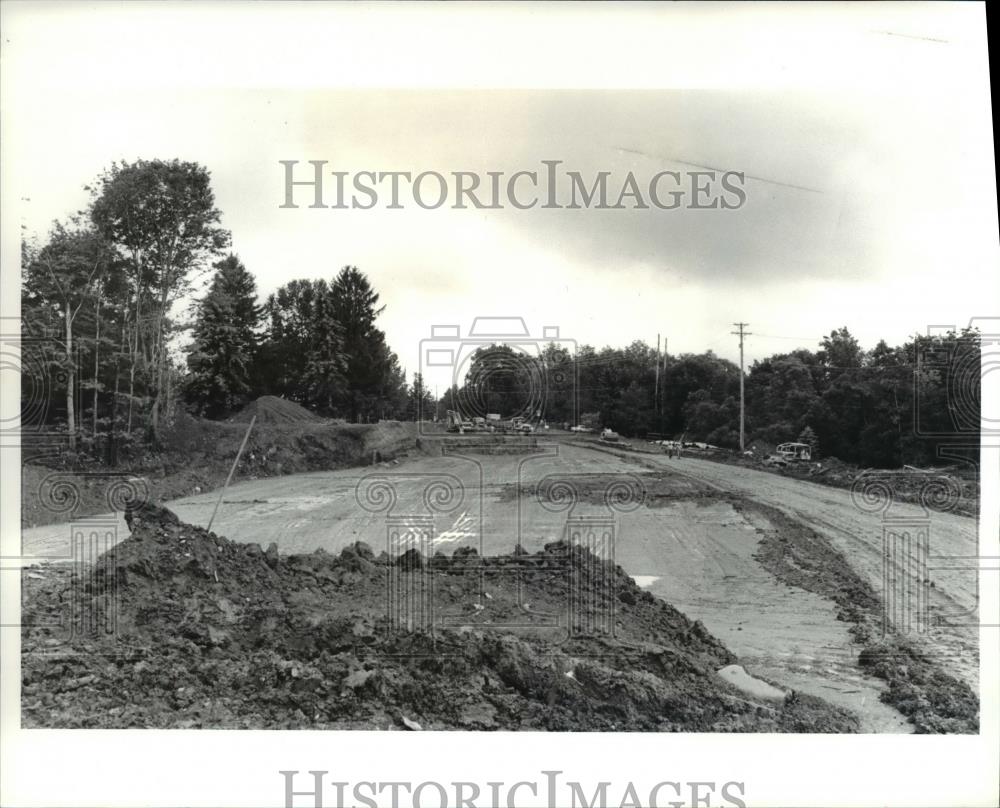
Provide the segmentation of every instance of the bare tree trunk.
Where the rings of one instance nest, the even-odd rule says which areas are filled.
[[[135,376],[136,368],[138,361],[140,346],[140,332],[139,334],[140,325],[139,292],[137,288],[136,293],[135,318],[133,334],[134,338],[130,338],[130,360],[129,383],[129,398],[126,433],[131,434],[132,429],[134,402]]]
[[[126,433],[131,434],[132,429],[133,411],[135,376],[137,357],[136,349],[137,341],[137,336],[134,345],[130,345],[130,359],[129,382],[129,396],[127,420]]]
[[[155,384],[154,394],[152,404],[150,424],[150,432],[154,442],[157,442],[159,431],[159,418],[161,403],[162,377],[162,326],[158,326],[158,330],[153,357],[154,367],[153,377]]]
[[[164,325],[169,295],[169,288],[164,284],[160,292],[159,309],[157,313],[156,338],[154,358],[155,366],[154,372],[155,386],[155,392],[152,407],[150,429],[154,443],[158,441],[160,417],[163,406],[163,394],[165,379],[166,353],[165,344]]]
[[[142,349],[140,327],[141,329],[141,306],[143,257],[141,251],[132,249],[131,256],[133,264],[135,304],[134,309],[134,327],[129,337],[129,353],[130,357],[129,380],[129,392],[126,434],[131,434],[132,429],[135,393],[135,375],[140,353]],[[124,309],[127,322],[128,302],[126,298]]]
[[[115,375],[114,392],[112,402],[110,437],[107,461],[109,465],[117,463],[117,447],[118,443],[117,426],[117,416],[119,405],[120,383],[120,362],[126,348],[126,324],[123,318],[119,349],[115,357]]]
[[[164,419],[168,424],[172,415],[172,409],[171,386],[172,377],[168,369],[165,378],[165,408]]]
[[[98,401],[99,367],[100,331],[100,296],[97,295],[95,305],[95,335],[94,358],[94,379],[93,402],[92,434],[96,445],[98,434]]]
[[[72,342],[72,324],[73,316],[68,303],[65,307],[65,343],[67,358],[67,372],[66,395],[68,440],[70,449],[76,451],[76,446],[74,397],[75,377],[75,367],[72,354],[73,349]]]

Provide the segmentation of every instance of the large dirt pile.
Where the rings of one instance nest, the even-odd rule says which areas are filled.
[[[298,404],[279,397],[267,395],[259,398],[249,404],[228,420],[238,423],[248,423],[256,416],[258,424],[317,423],[323,421],[320,417]]]
[[[388,421],[371,424],[348,424],[340,422],[309,421],[267,422],[258,421],[251,432],[234,480],[251,479],[307,471],[327,470],[388,460],[415,448],[417,424]],[[187,416],[178,418],[166,437],[172,453],[183,460],[184,468],[193,471],[204,469],[224,479],[246,433],[245,424],[213,422]]]
[[[706,731],[857,731],[854,717],[804,695],[779,701],[755,700],[722,680],[715,672],[736,660],[703,626],[637,587],[630,577],[581,549],[554,542],[541,552],[483,559],[468,551],[425,559],[412,550],[393,560],[358,543],[340,553],[279,556],[276,549],[242,544],[176,521],[169,513],[146,507],[133,535],[80,575],[54,567],[24,575],[22,716],[25,727],[415,728]],[[616,635],[568,639],[550,624],[573,592],[590,588],[593,576],[609,582]],[[434,632],[391,630],[386,607],[387,579],[418,569],[428,577],[438,626]],[[65,636],[69,603],[98,625],[116,613],[116,636]]]

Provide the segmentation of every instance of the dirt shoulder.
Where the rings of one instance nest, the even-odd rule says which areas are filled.
[[[978,733],[979,727],[980,699],[967,684],[948,673],[942,663],[902,636],[884,634],[882,626],[882,600],[873,589],[822,536],[783,514],[779,509],[744,500],[733,504],[738,508],[749,508],[762,512],[771,523],[779,528],[764,535],[756,556],[760,563],[781,581],[827,597],[838,606],[838,619],[851,623],[851,633],[856,641],[864,645],[857,660],[861,668],[887,683],[889,687],[880,697],[883,702],[895,708],[913,723],[917,733]]]
[[[980,496],[979,475],[973,470],[958,466],[923,471],[914,469],[864,469],[841,461],[836,458],[825,458],[814,462],[791,463],[785,466],[771,466],[754,459],[739,457],[736,453],[725,450],[684,449],[682,457],[690,458],[840,489],[850,489],[868,479],[885,481],[891,487],[894,501],[924,506],[930,509],[974,518],[978,517]],[[618,443],[611,443],[593,438],[563,437],[562,440],[599,451],[605,451],[623,456],[665,456],[664,448],[640,440]]]
[[[809,498],[808,486],[764,474],[776,484],[768,488],[756,485],[726,464],[709,464],[688,459],[674,460],[632,453],[637,464],[687,477],[692,485],[701,485],[730,500],[734,508],[756,511],[777,529],[765,532],[755,557],[781,582],[818,594],[836,603],[839,619],[851,623],[851,635],[863,646],[857,661],[862,670],[885,681],[889,687],[879,698],[909,718],[918,733],[976,733],[979,727],[979,698],[970,683],[977,683],[978,642],[953,628],[939,630],[935,637],[886,634],[883,627],[883,602],[874,585],[884,573],[881,515],[866,513],[853,503]],[[941,584],[929,590],[933,607],[952,611],[965,609],[974,599],[975,576],[958,577],[937,572]],[[955,551],[965,542],[975,543],[975,526],[969,519],[949,513],[927,513],[936,539]],[[606,447],[593,447],[625,458],[631,455]],[[911,574],[908,568],[894,574]]]

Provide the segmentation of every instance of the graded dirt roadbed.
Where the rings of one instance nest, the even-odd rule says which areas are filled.
[[[736,511],[719,489],[787,509],[831,536],[863,573],[879,580],[881,529],[877,516],[857,512],[847,493],[764,474],[751,480],[751,472],[688,459],[636,461],[564,443],[536,455],[446,456],[408,461],[404,464],[308,474],[236,484],[229,489],[213,530],[244,542],[277,543],[282,553],[310,552],[320,547],[334,553],[360,539],[380,551],[395,528],[419,525],[421,516],[433,516],[433,551],[450,552],[469,545],[486,555],[510,553],[518,542],[530,552],[565,536],[568,518],[599,523],[610,516],[616,519],[615,560],[643,585],[707,627],[738,655],[747,672],[782,687],[816,695],[860,713],[864,731],[908,731],[904,718],[878,700],[884,683],[863,674],[856,663],[859,650],[831,600],[779,581],[754,558],[762,536],[775,529],[765,513],[749,508]],[[65,555],[68,545],[68,524],[24,531],[25,553],[54,556]],[[634,482],[656,495],[645,505],[610,511],[600,495],[612,483],[627,487]],[[168,503],[183,521],[206,525],[218,494],[205,494]],[[943,520],[942,534],[959,544],[974,534],[974,523],[953,517]],[[558,483],[567,483],[576,490],[576,502],[560,499]],[[663,467],[663,474],[650,474],[649,463]],[[128,535],[123,523],[118,535]]]
[[[643,457],[647,463],[687,475],[777,509],[819,533],[881,594],[886,565],[883,555],[883,532],[885,527],[899,531],[926,529],[929,539],[928,575],[933,585],[928,591],[930,614],[948,621],[948,625],[933,626],[913,637],[939,659],[946,670],[978,691],[978,571],[973,559],[978,555],[977,521],[969,517],[929,510],[913,504],[893,503],[888,511],[866,510],[845,490],[694,458],[668,458],[656,455]],[[891,572],[898,577],[915,575],[915,564],[907,568],[891,558]]]

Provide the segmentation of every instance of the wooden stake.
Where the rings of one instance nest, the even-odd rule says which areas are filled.
[[[233,476],[246,445],[257,416],[255,414],[252,418],[228,476],[214,508],[213,513],[206,529],[210,531],[221,502]]]

